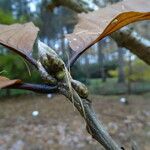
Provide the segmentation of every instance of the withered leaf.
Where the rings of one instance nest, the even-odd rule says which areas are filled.
[[[66,35],[66,37],[70,42],[70,47],[74,50],[80,52],[86,49],[94,44],[106,36],[126,25],[133,22],[138,21],[145,20],[149,20],[150,18],[150,0],[125,0],[123,1],[109,6],[105,8],[101,8],[101,9],[97,11],[91,12],[87,14],[81,13],[83,14],[79,14],[79,22],[75,27],[74,31],[72,34]]]
[[[1,76],[0,77],[0,90],[2,88],[6,88],[6,87],[20,83],[21,83],[21,80],[17,79],[13,80],[8,79],[8,78]]]
[[[21,24],[5,25],[0,25],[0,44],[1,44],[11,49],[12,49],[18,53],[24,54],[25,55],[29,55],[32,51],[33,45],[37,36],[37,34],[39,30],[32,22],[28,22],[30,23]]]

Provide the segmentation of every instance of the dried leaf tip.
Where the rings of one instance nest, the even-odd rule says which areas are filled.
[[[18,79],[12,80],[9,79],[5,77],[1,76],[0,77],[0,89],[8,87],[22,82],[22,81]]]

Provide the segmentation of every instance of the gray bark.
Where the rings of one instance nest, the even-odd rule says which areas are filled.
[[[124,61],[123,50],[120,46],[118,49],[118,82],[120,83],[124,83],[125,82],[125,78],[124,65]]]
[[[80,113],[81,115],[85,120],[87,124],[87,130],[91,135],[91,136],[104,146],[106,150],[120,150],[123,148],[120,148],[117,144],[110,136],[103,125],[102,126],[102,122],[99,120],[98,119],[93,109],[91,101],[90,101],[86,99],[81,99],[77,93],[73,88],[72,93],[71,95],[68,91],[68,90],[63,87],[61,88],[60,86],[59,91],[59,92],[67,97],[74,105]],[[73,95],[73,99],[72,97]]]
[[[106,80],[106,75],[104,65],[104,55],[102,51],[102,46],[100,42],[98,44],[98,61],[100,69],[100,74],[103,82],[107,81]]]

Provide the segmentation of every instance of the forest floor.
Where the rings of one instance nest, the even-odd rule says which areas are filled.
[[[50,99],[45,96],[37,95],[38,96],[29,95],[23,96],[8,98],[1,98],[0,101],[0,150],[103,150],[103,148],[94,140],[91,137],[85,130],[85,124],[84,120],[80,117],[79,113],[75,110],[73,105],[62,96],[55,96]],[[103,121],[107,129],[116,142],[122,146],[126,148],[126,150],[131,150],[131,146],[137,146],[137,150],[149,150],[150,148],[150,93],[143,95],[132,95],[126,98],[130,101],[128,105],[124,105],[119,102],[120,96],[91,96],[91,99],[93,99],[93,105],[99,118]],[[39,111],[39,116],[32,116],[32,111]]]

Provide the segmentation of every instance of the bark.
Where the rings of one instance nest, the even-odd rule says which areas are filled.
[[[127,84],[128,90],[127,88],[128,92],[128,94],[129,96],[132,92],[132,82],[130,78],[130,77],[132,74],[132,65],[131,54],[129,54],[129,58],[127,59],[129,59],[128,64],[128,79]]]
[[[124,60],[123,56],[124,58],[123,54],[123,50],[120,46],[118,49],[118,83],[124,83],[125,82],[125,78],[124,65]]]
[[[100,74],[103,82],[106,82],[106,75],[104,65],[104,55],[102,51],[102,47],[100,41],[98,44],[98,61],[100,69]]]
[[[93,109],[91,101],[90,101],[86,99],[81,99],[75,90],[72,90],[72,94],[69,93],[68,90],[63,87],[60,87],[59,89],[59,93],[60,93],[67,97],[74,105],[80,113],[83,118],[84,118],[86,123],[87,123],[87,130],[91,135],[91,136],[104,146],[105,149],[108,150],[121,150],[122,148],[117,145],[117,144],[111,137],[106,130],[104,126],[103,126],[101,121],[99,120],[98,119]]]

